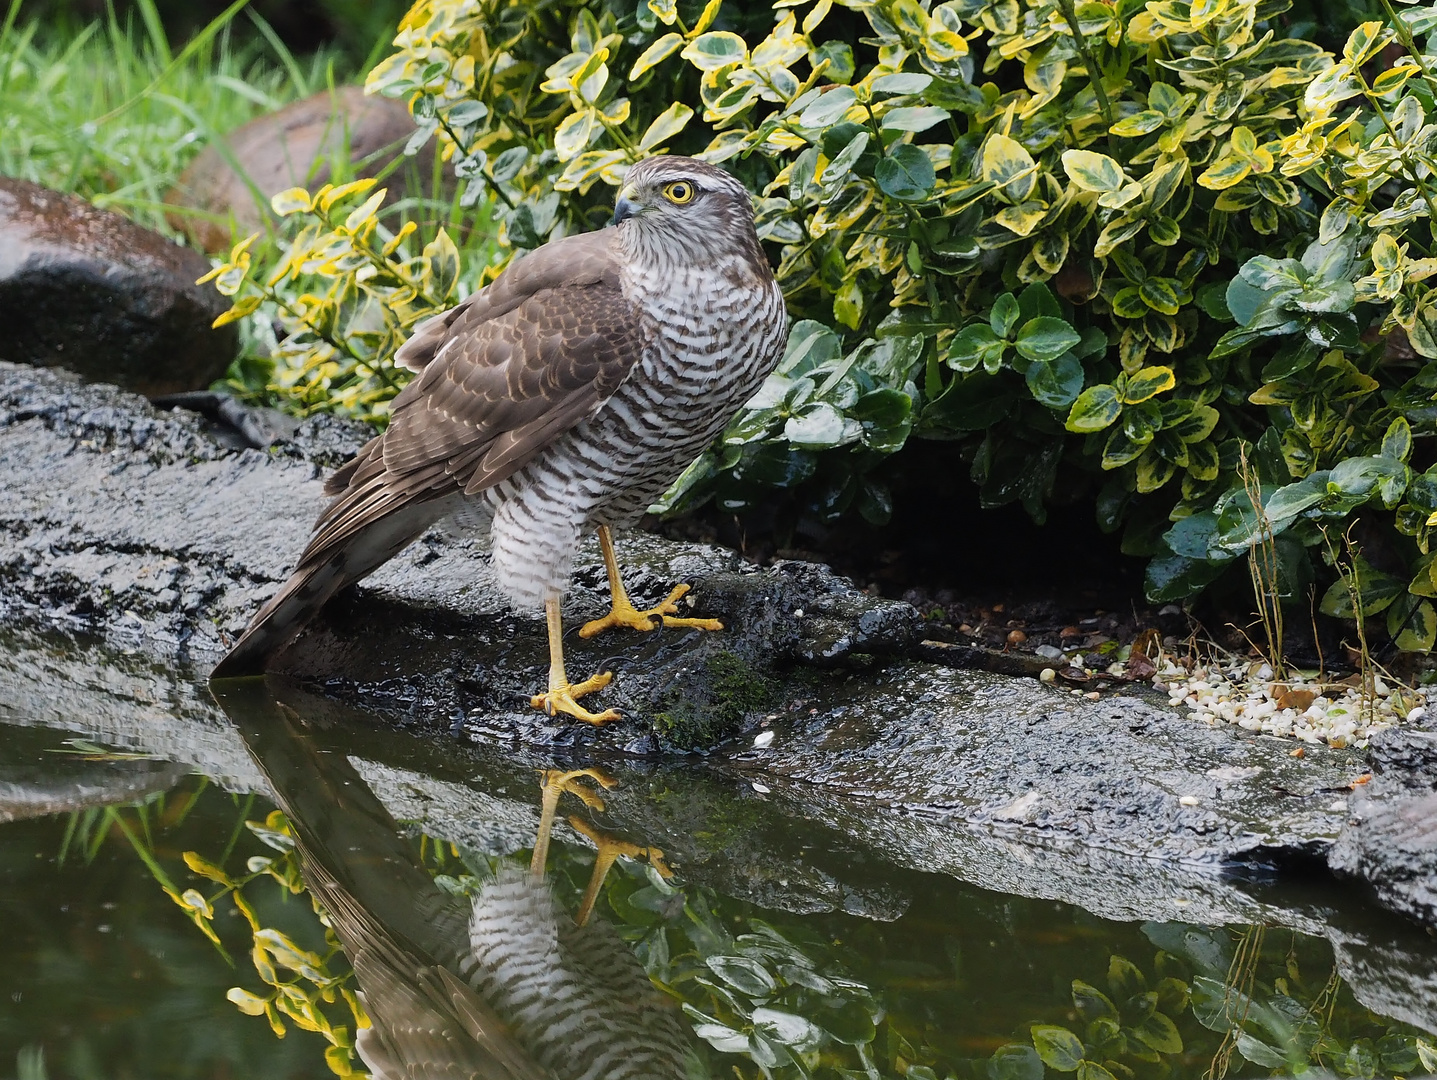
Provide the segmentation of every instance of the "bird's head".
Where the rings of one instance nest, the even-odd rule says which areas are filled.
[[[696,258],[714,254],[715,245],[742,247],[746,252],[758,250],[751,195],[738,180],[712,165],[687,157],[659,156],[643,160],[629,169],[616,204],[613,223],[633,235],[645,247],[662,246],[671,257],[682,253]]]

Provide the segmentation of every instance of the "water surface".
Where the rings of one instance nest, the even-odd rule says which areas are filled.
[[[1435,1071],[1437,950],[1424,935],[1365,909],[1361,898],[1316,880],[1287,887],[1323,919],[1288,925],[1187,925],[1164,909],[1147,922],[1112,922],[1058,901],[1010,895],[898,866],[881,852],[857,853],[752,782],[716,778],[692,764],[563,761],[392,732],[314,697],[248,683],[221,702],[254,768],[247,781],[234,759],[178,766],[86,728],[84,715],[60,728],[37,724],[14,702],[0,717],[0,910],[0,1074],[31,1078],[423,1076],[506,1078],[599,1076],[941,1078],[1122,1080],[1283,1075],[1412,1076]],[[553,813],[553,843],[534,867],[546,793]]]

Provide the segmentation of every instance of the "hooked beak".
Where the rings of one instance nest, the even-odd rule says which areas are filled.
[[[627,197],[631,189],[626,187],[621,192],[615,206],[615,210],[610,225],[617,225],[621,222],[637,215],[643,206],[632,201]]]

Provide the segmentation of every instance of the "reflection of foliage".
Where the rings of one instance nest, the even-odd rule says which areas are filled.
[[[1080,1035],[1060,1025],[1032,1025],[1029,1042],[1004,1044],[988,1059],[946,1062],[932,1047],[914,1045],[904,1034],[912,1030],[899,1015],[890,1015],[880,993],[852,976],[838,950],[824,939],[752,917],[726,919],[728,903],[705,889],[680,890],[651,871],[618,877],[609,891],[610,906],[628,928],[652,977],[682,1001],[697,1033],[721,1054],[745,1056],[766,1077],[808,1077],[821,1067],[845,1077],[907,1076],[919,1080],[958,1075],[1004,1080],[1041,1080],[1046,1069],[1077,1074],[1077,1080],[1112,1080],[1165,1075],[1184,1046],[1173,1018],[1181,1016],[1188,1003],[1187,983],[1169,973],[1152,986],[1128,960],[1113,956],[1107,974],[1108,994],[1080,980],[1073,982],[1072,1000],[1083,1023]],[[746,1065],[734,1065],[735,1075],[749,1075]],[[1184,970],[1167,957],[1166,970]],[[747,932],[731,932],[733,920]]]
[[[302,1029],[319,1033],[330,1043],[324,1057],[332,1072],[341,1077],[366,1075],[354,1065],[353,1039],[348,1026],[334,1023],[324,1008],[342,998],[356,1028],[367,1026],[369,1022],[353,990],[347,984],[354,974],[345,966],[336,974],[330,965],[345,958],[319,904],[311,898],[316,915],[325,927],[325,955],[304,949],[278,929],[264,927],[242,890],[262,876],[273,878],[287,893],[297,895],[305,892],[295,854],[295,839],[283,814],[275,810],[263,822],[245,821],[245,826],[276,855],[250,857],[245,876],[231,877],[221,866],[192,851],[184,852],[185,863],[193,872],[222,886],[222,890],[207,898],[192,888],[177,896],[171,886],[164,891],[190,914],[196,925],[219,946],[213,927],[214,903],[227,895],[249,924],[254,939],[252,958],[257,974],[272,991],[264,997],[234,986],[226,996],[247,1015],[265,1016],[277,1038],[286,1036],[285,1017]],[[291,972],[292,978],[282,978],[281,970]]]
[[[828,1080],[1059,1080],[1148,1080],[1250,1073],[1252,1067],[1289,1076],[1311,1070],[1351,1077],[1406,1075],[1437,1066],[1432,1045],[1354,1005],[1321,945],[1298,936],[1252,928],[1236,932],[1171,923],[1143,927],[1156,950],[1146,965],[1115,955],[1071,980],[1049,1010],[1003,1013],[1016,1028],[983,1028],[978,1044],[945,1038],[961,1000],[950,995],[952,983],[924,977],[895,980],[884,972],[885,958],[898,955],[904,938],[917,934],[932,948],[931,928],[866,923],[844,916],[796,917],[770,912],[703,887],[680,884],[639,863],[620,862],[605,883],[601,910],[631,945],[654,981],[682,1005],[697,1034],[712,1051],[714,1076]],[[327,1062],[338,1075],[355,1075],[349,1024],[367,1024],[333,934],[325,932],[323,949],[303,948],[304,932],[267,929],[246,893],[260,877],[272,877],[285,897],[303,893],[289,825],[279,813],[240,825],[273,852],[246,860],[244,875],[226,871],[236,847],[234,835],[213,861],[189,851],[184,858],[190,871],[222,887],[212,895],[176,888],[154,852],[155,821],[171,822],[190,808],[176,799],[157,816],[153,798],[146,804],[74,815],[69,845],[92,853],[109,833],[126,839],[172,897],[202,929],[213,930],[214,907],[227,896],[248,923],[265,995],[235,987],[227,996],[247,1013],[267,1016],[278,1035],[290,1023],[328,1038]],[[504,866],[526,862],[525,852],[499,858],[461,851],[448,841],[421,834],[416,839],[416,857],[444,890],[470,895]],[[572,911],[589,877],[594,853],[583,847],[557,843],[548,860],[558,898]],[[327,915],[312,901],[315,922],[327,931]]]
[[[1240,935],[1225,974],[1217,977],[1217,965],[1227,944],[1224,936],[1187,928],[1191,955],[1210,971],[1192,979],[1192,1013],[1203,1026],[1224,1036],[1209,1070],[1219,1080],[1228,1072],[1234,1052],[1260,1068],[1300,1071],[1316,1065],[1338,1075],[1369,1078],[1378,1075],[1404,1075],[1437,1064],[1437,1058],[1422,1040],[1390,1028],[1381,1034],[1369,1033],[1374,1026],[1365,1018],[1338,1009],[1341,981],[1334,966],[1321,984],[1309,984],[1304,978],[1294,948],[1264,956],[1265,928],[1248,926]],[[1279,973],[1262,979],[1264,966]]]

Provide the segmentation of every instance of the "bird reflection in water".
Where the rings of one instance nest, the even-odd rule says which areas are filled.
[[[452,895],[436,885],[383,805],[342,754],[319,750],[295,711],[255,689],[222,696],[293,829],[302,877],[350,959],[370,1026],[357,1032],[355,1051],[377,1080],[462,1077],[477,1080],[680,1080],[707,1076],[678,1006],[657,989],[613,926],[594,911],[606,873],[619,857],[647,858],[657,872],[669,877],[661,852],[611,838],[576,816],[569,822],[599,849],[586,894],[574,917],[559,903],[545,875],[551,829],[565,794],[598,812],[604,807],[600,789],[616,783],[598,770],[543,772],[541,817],[530,868],[504,866],[469,898]]]
[[[593,769],[566,773],[544,772],[542,815],[529,873],[507,869],[478,889],[470,922],[471,956],[460,963],[461,974],[477,993],[495,1004],[517,1037],[554,1076],[568,1078],[685,1077],[686,1032],[675,1008],[659,994],[630,950],[609,923],[592,915],[607,870],[619,856],[647,857],[660,873],[671,877],[658,850],[639,847],[602,834],[578,817],[569,822],[597,845],[598,855],[580,908],[573,918],[559,904],[544,876],[550,831],[559,799],[569,791],[595,810],[603,810],[602,797],[580,781],[590,778],[607,787],[614,782]]]

